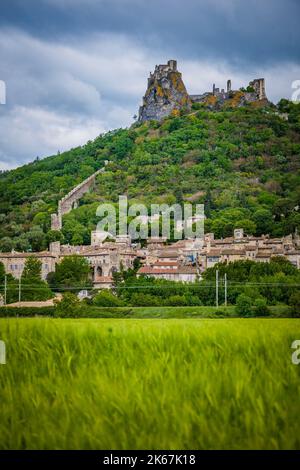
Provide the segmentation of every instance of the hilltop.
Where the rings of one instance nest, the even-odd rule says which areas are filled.
[[[249,105],[257,107],[261,107],[269,104],[266,93],[265,86],[265,78],[253,79],[246,88],[241,88],[237,90],[232,89],[232,80],[227,80],[227,87],[219,89],[214,83],[211,91],[206,91],[203,93],[191,95],[187,91],[183,81],[182,75],[178,70],[176,60],[169,60],[167,64],[156,65],[153,73],[150,73],[148,80],[147,89],[143,99],[143,103],[139,111],[139,121],[160,120],[169,116],[179,116],[182,110],[189,111],[191,110],[193,103],[200,103],[208,109],[216,110]]]
[[[119,129],[100,136],[85,145],[60,154],[37,161],[0,175],[0,248],[3,252],[13,249],[28,251],[45,249],[50,241],[60,238],[61,234],[50,230],[51,214],[57,210],[58,200],[79,183],[109,162],[104,173],[97,176],[95,190],[82,197],[79,207],[64,217],[63,232],[65,242],[77,244],[90,242],[90,231],[95,228],[97,220],[95,213],[98,202],[108,201],[117,202],[119,194],[127,194],[131,202],[158,203],[180,203],[186,200],[205,203],[206,215],[206,230],[215,232],[217,237],[231,235],[234,228],[241,227],[248,233],[259,235],[265,233],[277,236],[288,234],[300,228],[300,215],[298,210],[300,205],[300,106],[282,99],[278,107],[270,104],[257,108],[246,104],[242,107],[234,106],[219,110],[209,108],[203,103],[193,103],[190,110],[181,110],[178,116],[170,116],[160,121],[139,122],[128,129]]]

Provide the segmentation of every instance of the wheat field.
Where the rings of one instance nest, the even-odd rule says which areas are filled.
[[[300,319],[199,319],[141,320],[123,319],[80,320],[35,318],[31,319],[0,319],[0,339],[6,343],[6,365],[0,365],[0,449],[300,449],[300,366],[291,364],[292,342],[300,337]]]

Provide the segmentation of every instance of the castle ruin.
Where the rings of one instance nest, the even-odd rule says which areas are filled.
[[[154,72],[149,75],[147,89],[143,99],[143,103],[139,111],[139,121],[156,120],[160,120],[170,115],[178,115],[182,109],[190,110],[193,103],[201,103],[212,109],[219,109],[226,103],[231,107],[243,106],[247,103],[260,102],[263,104],[268,101],[265,90],[265,79],[261,78],[252,80],[246,89],[233,90],[231,79],[228,80],[226,89],[217,87],[213,84],[212,90],[201,94],[189,95],[183,82],[182,74],[177,70],[177,60],[169,60],[166,64],[160,65],[156,65]]]
[[[169,60],[167,64],[161,65],[156,65],[154,72],[149,74],[147,92],[143,98],[143,104],[140,108],[139,113],[139,121],[155,120],[159,120],[171,114],[176,115],[183,108],[191,109],[192,102],[188,94],[182,79],[182,75],[177,69],[177,60]]]

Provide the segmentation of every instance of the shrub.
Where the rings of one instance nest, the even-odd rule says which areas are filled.
[[[254,303],[254,312],[253,310],[254,315],[259,316],[268,316],[270,313],[269,309],[267,305],[267,301],[265,298],[261,297],[260,297],[256,299]]]
[[[163,301],[162,300],[159,296],[155,296],[150,294],[146,294],[136,293],[137,294],[133,294],[131,298],[130,303],[132,306],[158,306],[163,305]]]
[[[241,316],[250,316],[252,313],[252,300],[248,296],[244,294],[240,294],[237,299],[236,306],[236,313]]]
[[[53,307],[40,307],[36,308],[24,307],[1,307],[0,310],[0,318],[9,317],[31,317],[38,316],[53,317],[55,312],[55,308]]]
[[[289,298],[289,304],[291,307],[291,312],[293,317],[300,317],[300,292],[294,292]]]
[[[124,302],[113,294],[112,292],[105,290],[103,290],[96,294],[96,295],[93,299],[93,305],[100,307],[119,307],[124,306]]]
[[[218,309],[214,311],[213,314],[215,316],[224,318],[229,315],[224,311],[222,309]]]
[[[185,295],[186,301],[187,302],[186,305],[193,306],[201,306],[202,304],[202,302],[200,298],[196,295]]]
[[[56,306],[55,311],[55,316],[65,318],[76,317],[80,316],[80,302],[78,298],[75,294],[68,292],[64,293],[61,301],[57,300],[54,301]]]
[[[166,305],[175,306],[183,306],[187,305],[187,300],[184,296],[176,295],[172,295],[174,296],[170,296],[167,300],[166,298]]]
[[[127,308],[103,308],[103,309],[96,307],[84,306],[80,303],[79,307],[74,310],[67,307],[64,311],[62,308],[60,303],[60,308],[56,307],[40,307],[36,308],[22,307],[0,307],[0,318],[11,317],[33,317],[37,316],[62,318],[127,318],[132,312],[132,310]]]

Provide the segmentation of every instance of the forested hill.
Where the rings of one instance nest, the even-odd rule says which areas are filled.
[[[273,106],[262,108],[252,106],[216,111],[205,109],[200,105],[194,105],[191,113],[166,119],[160,123],[152,122],[135,125],[128,129],[113,131],[101,136],[83,146],[58,155],[40,160],[0,175],[0,250],[44,250],[50,241],[57,238],[58,234],[50,231],[50,214],[56,211],[58,200],[74,186],[101,167],[106,159],[111,162],[103,175],[99,175],[95,191],[84,197],[79,208],[65,216],[63,233],[65,242],[77,244],[90,242],[90,233],[97,221],[95,213],[99,201],[117,201],[119,195],[126,194],[132,202],[157,203],[180,203],[188,200],[206,204],[206,230],[215,232],[218,237],[230,235],[235,227],[243,227],[247,233],[258,234],[269,233],[273,236],[279,236],[293,232],[296,228],[300,229],[300,154],[300,105],[282,100],[277,108]]]

